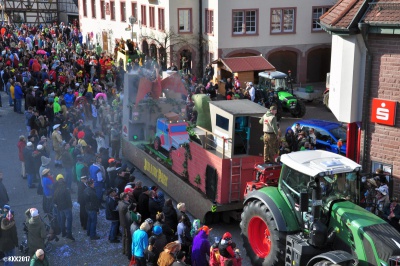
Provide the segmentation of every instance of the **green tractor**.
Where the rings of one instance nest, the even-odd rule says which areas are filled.
[[[289,71],[289,75],[278,71],[271,72],[259,72],[259,89],[268,92],[268,94],[275,94],[280,102],[277,106],[282,106],[283,110],[290,112],[293,117],[301,118],[305,115],[306,111],[306,107],[303,101],[300,100],[294,96],[291,76]],[[268,100],[273,102],[270,96]]]
[[[251,192],[246,196],[240,225],[245,249],[253,265],[272,266],[331,266],[335,265],[386,266],[394,266],[400,259],[400,233],[385,221],[372,213],[367,211],[356,204],[360,198],[359,186],[360,182],[359,172],[362,167],[349,159],[340,155],[320,150],[311,150],[291,153],[281,156],[282,168],[278,187],[266,187]]]

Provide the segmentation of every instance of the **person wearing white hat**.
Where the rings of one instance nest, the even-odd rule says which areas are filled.
[[[35,208],[28,208],[25,213],[28,232],[28,244],[29,256],[33,257],[33,256],[38,249],[44,249],[45,247],[45,239],[47,236],[46,228],[45,225],[41,219],[39,215],[39,211]]]
[[[34,149],[33,143],[29,141],[26,146],[23,150],[23,154],[25,166],[26,173],[27,177],[28,187],[30,188],[34,188],[36,187],[34,183],[33,185],[33,180],[36,175],[36,171],[35,162],[33,155]]]
[[[62,167],[61,159],[62,149],[61,145],[63,141],[60,130],[59,131],[60,125],[61,124],[57,124],[53,126],[52,140],[53,148],[56,154],[55,157],[55,166],[58,167]]]

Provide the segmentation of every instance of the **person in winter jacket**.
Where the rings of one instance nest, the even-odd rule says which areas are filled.
[[[24,96],[23,93],[22,88],[20,82],[16,82],[15,85],[14,90],[14,94],[16,106],[16,112],[20,114],[23,114],[22,109],[22,100]]]
[[[43,222],[39,216],[39,211],[35,208],[31,208],[27,210],[26,210],[25,214],[26,218],[26,222],[28,231],[28,252],[29,256],[33,256],[35,253],[37,249],[44,249],[45,247],[45,241],[47,234],[45,226]]]
[[[153,250],[156,260],[157,261],[160,254],[163,250],[165,246],[168,242],[166,237],[162,230],[161,226],[155,225],[153,228],[152,233],[154,234],[149,238],[154,238],[155,240],[154,247],[153,245]]]
[[[61,134],[60,128],[60,124],[57,124],[53,126],[53,132],[51,136],[52,140],[53,148],[55,152],[55,167],[61,167],[62,163],[61,158],[62,153],[62,149],[61,145],[63,141]]]
[[[60,228],[62,232],[62,236],[67,238],[73,241],[76,241],[72,235],[72,224],[73,220],[72,213],[72,203],[70,191],[68,189],[64,177],[60,174],[56,177],[57,185],[54,194],[53,201],[57,209],[57,217]]]
[[[178,217],[176,209],[174,207],[171,199],[167,199],[165,202],[163,209],[163,211],[162,211],[165,217],[165,224],[167,224],[175,233],[178,223]]]
[[[167,244],[164,248],[163,252],[161,252],[159,258],[157,262],[158,264],[158,266],[170,266],[174,263],[176,254],[181,250],[181,246],[179,242],[178,241],[174,241]]]
[[[237,248],[235,251],[236,245],[232,240],[232,236],[229,232],[225,232],[218,246],[220,256],[219,257],[221,266],[222,265],[224,265],[225,261],[228,260],[232,260],[234,266],[241,266],[241,262],[242,260],[240,256],[239,251]]]
[[[118,203],[118,208],[120,225],[122,230],[123,253],[123,254],[128,256],[129,260],[131,256],[131,252],[130,245],[132,240],[132,236],[130,233],[130,225],[128,221],[127,212],[128,214],[129,200],[129,195],[126,193],[121,193],[120,197],[120,201]]]
[[[111,226],[110,228],[108,240],[112,243],[117,243],[121,242],[117,239],[117,234],[119,230],[119,214],[117,206],[118,206],[118,201],[117,190],[113,188],[112,188],[107,191],[106,206],[106,219],[111,222]]]
[[[15,223],[14,217],[11,210],[8,210],[6,217],[1,218],[1,224],[0,235],[1,233],[0,242],[0,251],[3,252],[5,257],[14,256],[15,256],[15,248],[18,247],[18,242],[17,231]],[[11,262],[7,262],[7,261],[3,264],[6,266],[11,266],[14,264]]]
[[[264,163],[270,163],[274,162],[274,158],[278,151],[279,146],[278,143],[278,131],[277,120],[275,116],[277,112],[277,108],[274,104],[270,108],[259,121],[260,124],[263,124],[264,140]]]
[[[139,213],[142,215],[142,220],[147,220],[145,219],[150,218],[149,203],[150,196],[150,192],[146,186],[143,187],[143,192],[139,197],[138,204],[137,208]]]
[[[101,238],[96,234],[97,222],[97,214],[99,213],[100,203],[96,194],[96,192],[94,186],[94,182],[91,178],[87,182],[87,187],[84,192],[84,196],[85,206],[87,212],[88,218],[86,227],[87,231],[87,236],[90,236],[91,241],[92,240],[97,240]]]
[[[53,213],[53,205],[54,185],[55,181],[52,176],[50,172],[50,169],[46,168],[42,171],[41,176],[41,180],[43,187],[43,209],[45,213],[49,214]]]
[[[145,249],[144,254],[147,264],[145,265],[149,266],[153,266],[157,265],[157,259],[159,258],[156,258],[154,251],[155,238],[154,237],[150,237],[149,239],[149,243],[147,249]]]
[[[78,184],[78,199],[77,199],[80,206],[80,223],[83,230],[86,230],[87,222],[87,217],[88,219],[87,213],[85,207],[85,205],[84,192],[87,187],[86,183],[88,180],[87,175],[86,177],[85,175],[80,177],[80,180]]]
[[[74,160],[69,150],[70,150],[70,144],[68,143],[64,143],[61,155],[62,166],[64,167],[65,173],[65,181],[68,189],[71,191],[72,187],[73,173],[73,168],[75,164]]]
[[[17,144],[18,149],[18,153],[19,159],[21,163],[21,174],[22,178],[26,178],[25,165],[25,163],[23,153],[24,149],[26,146],[26,140],[25,136],[21,135]]]
[[[149,200],[148,207],[150,215],[150,217],[153,221],[157,219],[156,218],[157,213],[162,211],[162,207],[158,204],[156,196],[156,192],[152,190],[150,190],[149,193]]]
[[[182,251],[179,251],[176,256],[176,261],[170,266],[186,266],[189,265],[185,263],[186,259],[186,252]]]
[[[47,258],[44,253],[43,249],[37,249],[35,253],[30,262],[30,266],[49,266],[49,263]]]
[[[208,262],[207,257],[211,256],[210,255],[210,248],[211,246],[208,237],[211,230],[208,226],[202,226],[199,230],[197,234],[194,238],[193,243],[191,257],[191,265],[194,266],[207,266]]]
[[[9,197],[6,189],[2,181],[3,181],[3,174],[0,170],[0,207],[5,205],[8,204],[9,200]]]
[[[160,212],[156,214],[156,221],[154,224],[154,226],[160,226],[162,229],[163,233],[166,237],[168,243],[174,241],[175,239],[175,230],[172,229],[169,225],[165,223],[165,217],[164,213]]]
[[[144,256],[144,252],[145,250],[148,246],[148,238],[147,231],[149,230],[148,226],[145,222],[141,224],[140,229],[135,231],[132,237],[132,256],[134,256],[136,261],[136,265],[139,266],[146,266],[146,260]]]
[[[191,224],[189,219],[187,215],[182,215],[177,227],[178,240],[181,245],[181,249],[187,253],[189,258],[190,247],[192,244],[193,238],[192,238],[190,233],[191,229]]]
[[[33,184],[33,180],[36,175],[35,168],[35,164],[33,156],[34,148],[33,149],[33,144],[32,142],[28,142],[26,147],[24,148],[23,153],[25,163],[25,167],[27,175],[28,186],[29,188],[33,188],[37,187]]]

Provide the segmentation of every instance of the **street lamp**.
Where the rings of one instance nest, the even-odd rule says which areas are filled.
[[[132,14],[129,18],[129,22],[131,26],[131,39],[133,42],[133,28],[134,22],[135,24],[137,20]],[[137,39],[136,42],[137,44]]]

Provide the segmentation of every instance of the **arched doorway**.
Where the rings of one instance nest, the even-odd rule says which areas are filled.
[[[326,74],[331,71],[330,70],[331,52],[331,48],[321,48],[310,51],[307,56],[307,82],[325,82],[326,80]]]
[[[186,49],[185,49],[180,52],[180,62],[179,64],[181,71],[182,69],[184,73],[191,73],[192,67],[192,53],[190,50]]]
[[[149,54],[151,58],[156,60],[157,62],[157,48],[155,44],[151,44],[150,47],[150,54]]]
[[[142,43],[142,52],[146,55],[148,56],[149,54],[149,46],[146,40],[143,40]]]
[[[276,51],[269,55],[270,56],[266,59],[277,69],[275,70],[280,71],[286,73],[290,70],[294,79],[296,79],[298,71],[297,70],[297,53],[293,51]]]

